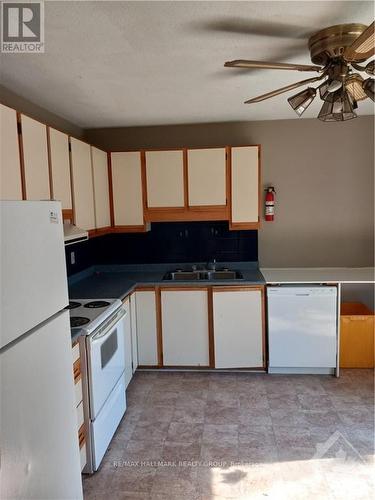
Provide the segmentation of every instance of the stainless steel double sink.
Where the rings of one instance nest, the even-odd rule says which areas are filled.
[[[183,270],[178,270],[169,272],[164,276],[163,280],[182,281],[191,281],[214,280],[218,281],[223,280],[239,280],[243,279],[243,275],[238,271],[226,269],[218,270],[211,270],[204,269],[200,270],[193,270],[189,271]]]

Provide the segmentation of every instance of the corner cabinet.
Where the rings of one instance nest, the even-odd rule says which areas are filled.
[[[184,366],[209,367],[209,328],[208,305],[208,292],[206,288],[198,287],[200,288],[163,288],[161,290],[161,322],[163,353],[163,366]]]
[[[15,110],[0,104],[0,142],[1,146],[0,167],[0,200],[22,200],[22,187],[21,172],[17,115]]]
[[[111,225],[109,189],[108,170],[108,162],[107,153],[95,147],[91,146],[92,175],[93,177],[94,201],[95,217],[95,227],[98,229],[108,229]]]
[[[72,210],[71,182],[69,152],[69,139],[68,135],[48,126],[48,135],[50,155],[51,179],[51,194],[53,199],[61,202],[63,210]]]
[[[47,136],[47,128],[45,124],[21,114],[22,146],[25,185],[26,200],[47,200],[51,199],[49,169],[48,151]]]
[[[230,229],[258,229],[260,224],[260,146],[244,146],[242,147],[231,147],[231,210]]]
[[[215,362],[215,368],[265,368],[265,361],[264,354],[265,350],[264,301],[264,287],[248,286],[224,287],[213,287],[213,319]]]
[[[141,152],[117,152],[111,154],[111,170],[113,199],[114,221],[115,227],[128,231],[136,230],[143,231],[144,228],[142,178],[141,163]]]
[[[95,229],[94,191],[91,161],[91,154],[90,145],[77,139],[70,137],[71,151],[71,164],[72,182],[73,202],[74,216],[75,224],[85,230],[91,230]]]

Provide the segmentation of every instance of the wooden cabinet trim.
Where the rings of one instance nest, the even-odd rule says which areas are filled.
[[[213,287],[209,287],[208,292],[208,330],[209,340],[208,338],[209,346],[209,367],[213,369],[215,368],[215,348],[214,329],[213,306]]]
[[[157,344],[157,348],[158,366],[161,367],[163,366],[163,348],[162,325],[162,316],[161,293],[161,288],[156,286],[155,290],[155,294],[156,316],[156,324]]]
[[[86,441],[85,424],[83,423],[79,429],[78,431],[78,435],[79,447],[81,449],[85,443]]]
[[[17,123],[18,137],[18,141],[20,160],[21,181],[22,197],[23,200],[26,200],[26,189],[25,168],[24,153],[22,137],[22,130],[21,113],[17,111]]]
[[[77,384],[81,378],[81,373],[80,358],[79,358],[74,362],[73,367],[73,372],[74,380],[74,384]]]

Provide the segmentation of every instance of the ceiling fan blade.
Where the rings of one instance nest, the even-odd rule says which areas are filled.
[[[319,29],[319,26],[306,28],[298,24],[286,23],[268,20],[267,21],[248,19],[241,17],[229,17],[225,16],[224,18],[219,18],[211,20],[207,22],[200,22],[196,27],[205,31],[210,31],[222,33],[231,33],[249,36],[263,36],[275,38],[281,38],[306,40],[313,33]]]
[[[265,69],[295,70],[300,71],[315,71],[319,72],[322,71],[322,67],[313,65],[306,65],[287,63],[279,63],[258,61],[244,60],[234,60],[225,62],[224,66],[227,67],[243,68],[248,69],[254,68]]]
[[[343,56],[346,61],[363,61],[367,59],[375,54],[375,23],[373,22],[350,46],[345,49]]]
[[[289,85],[275,90],[267,93],[245,101],[245,104],[257,103],[275,96],[289,91],[299,87],[306,84],[314,82],[320,80],[326,76],[326,73],[324,73],[320,76],[319,76],[303,80]]]

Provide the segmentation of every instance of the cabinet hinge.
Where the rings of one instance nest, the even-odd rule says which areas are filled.
[[[69,152],[71,152],[72,151],[71,146],[71,144],[69,140],[68,147]]]
[[[20,122],[17,122],[17,132],[20,136],[22,132],[21,124]]]

